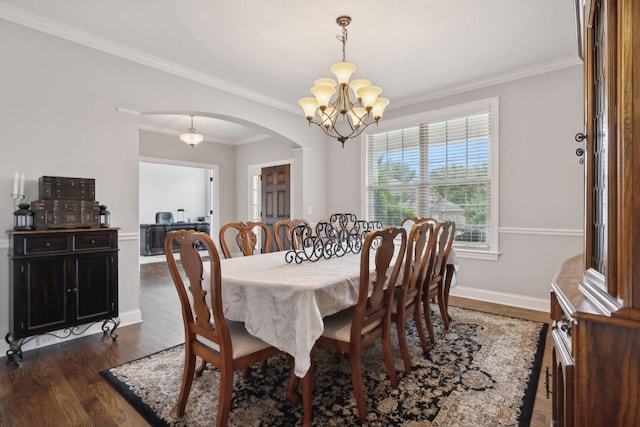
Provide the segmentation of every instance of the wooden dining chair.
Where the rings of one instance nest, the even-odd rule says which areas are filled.
[[[409,234],[402,275],[399,279],[400,284],[395,291],[395,299],[391,313],[391,322],[396,324],[399,345],[405,368],[405,373],[410,373],[411,369],[405,327],[407,318],[413,314],[419,337],[424,353],[428,353],[428,347],[422,322],[422,295],[423,283],[434,260],[436,240],[434,230],[434,225],[428,222],[418,222],[413,225]]]
[[[298,236],[294,236],[293,231],[298,227],[304,225],[309,226],[308,220],[302,219],[287,219],[278,221],[274,224],[273,231],[277,249],[279,251],[291,249],[295,249],[303,245]],[[289,246],[285,245],[285,241]]]
[[[270,252],[271,238],[271,234],[269,228],[265,223],[257,221],[252,221],[248,222],[234,222],[226,224],[220,229],[219,236],[220,244],[225,258],[232,258],[233,254],[226,242],[227,230],[235,230],[235,241],[239,250],[243,256],[253,255],[256,253],[266,253]],[[255,231],[256,228],[261,229],[264,237],[262,244],[262,248],[257,248],[258,242],[258,236]]]
[[[429,217],[407,217],[402,220],[401,225],[403,227],[404,227],[408,228],[409,226],[423,222],[427,222],[433,224],[434,226],[437,224],[437,220],[433,218]]]
[[[430,302],[435,298],[437,300],[445,329],[449,328],[449,320],[447,303],[447,299],[444,294],[444,284],[446,272],[446,265],[455,235],[455,222],[448,220],[437,224],[435,230],[436,245],[433,265],[424,281],[423,294],[423,310],[430,338],[431,343],[435,343],[435,337],[432,322],[430,306]]]
[[[178,230],[167,233],[164,244],[168,266],[180,300],[185,334],[185,361],[179,397],[176,405],[170,412],[171,416],[176,419],[183,416],[193,380],[194,374],[201,374],[207,362],[212,364],[220,370],[220,386],[216,426],[227,426],[232,399],[234,371],[244,369],[254,364],[279,354],[280,350],[249,334],[244,327],[242,322],[227,321],[224,316],[222,299],[220,257],[214,243],[208,234],[191,230]],[[206,284],[203,278],[203,261],[197,248],[199,244],[204,246],[209,253],[210,273]],[[172,247],[176,242],[180,249],[180,269],[173,254]],[[196,356],[201,358],[203,362],[196,371]],[[189,284],[184,283],[183,277],[188,279]]]
[[[366,235],[361,254],[358,298],[356,306],[324,318],[324,331],[317,341],[316,346],[329,348],[337,352],[349,354],[352,383],[360,420],[364,422],[366,418],[366,408],[362,374],[361,350],[381,338],[383,354],[392,387],[396,388],[397,384],[390,338],[390,325],[391,305],[393,301],[393,290],[397,281],[406,248],[407,237],[405,229],[392,227],[384,229],[371,231]],[[370,257],[375,259],[375,275],[370,269]],[[393,244],[397,236],[400,241],[399,245]]]

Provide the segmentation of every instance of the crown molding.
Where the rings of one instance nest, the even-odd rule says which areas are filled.
[[[400,108],[454,95],[484,88],[517,80],[584,64],[576,54],[571,56],[552,61],[518,69],[513,71],[496,75],[489,78],[481,79],[475,81],[438,91],[436,91],[400,101],[394,101],[392,109]]]
[[[292,106],[246,89],[226,81],[181,65],[142,52],[91,34],[62,24],[5,4],[0,3],[0,18],[50,35],[54,36],[91,48],[159,70],[223,91],[267,105],[287,112],[298,113],[298,109]]]
[[[0,18],[29,28],[91,48],[196,82],[216,89],[294,114],[299,114],[298,108],[244,88],[229,82],[175,63],[156,57],[114,42],[96,36],[8,5],[0,3]],[[388,110],[392,110],[466,92],[566,68],[583,64],[577,54],[565,58],[524,68],[442,90],[420,95],[402,100],[394,101]]]

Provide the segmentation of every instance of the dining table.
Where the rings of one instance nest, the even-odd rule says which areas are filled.
[[[304,425],[311,425],[312,355],[316,341],[324,331],[323,318],[356,305],[359,291],[360,253],[352,253],[298,263],[285,261],[285,251],[248,256],[231,258],[221,260],[222,297],[224,314],[227,319],[242,322],[249,333],[292,356],[294,361],[293,371],[296,377],[302,378]],[[371,269],[373,269],[375,257],[371,257]],[[289,397],[295,401],[290,387]]]

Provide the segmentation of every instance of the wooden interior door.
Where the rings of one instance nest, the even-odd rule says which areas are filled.
[[[261,219],[270,229],[273,236],[273,226],[277,221],[290,218],[290,164],[277,165],[279,166],[266,167],[261,169],[261,198],[262,202],[261,213]],[[272,251],[276,251],[275,239],[272,239]]]

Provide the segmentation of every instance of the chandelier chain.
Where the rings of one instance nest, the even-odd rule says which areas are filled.
[[[342,26],[342,35],[337,35],[336,37],[342,44],[342,61],[346,63],[346,44],[348,37],[348,32],[346,26]]]

